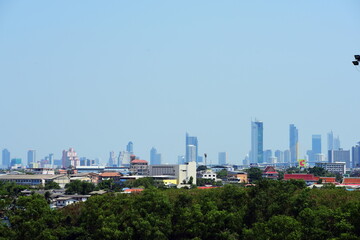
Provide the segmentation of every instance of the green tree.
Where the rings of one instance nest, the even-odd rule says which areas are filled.
[[[244,170],[248,173],[248,177],[250,180],[250,182],[254,182],[259,180],[262,179],[262,173],[261,169],[260,169],[256,167],[252,167],[250,168],[246,170]]]
[[[224,179],[226,179],[228,174],[227,170],[225,169],[220,170],[217,174],[217,178]]]
[[[58,183],[53,181],[49,181],[51,182],[46,182],[45,184],[45,188],[44,188],[45,190],[54,189],[60,189],[60,187]]]
[[[92,183],[87,182],[78,180],[75,180],[65,185],[65,189],[66,189],[65,193],[68,194],[87,194],[94,190],[95,189],[95,185]]]

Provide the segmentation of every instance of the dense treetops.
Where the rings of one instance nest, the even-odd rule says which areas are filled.
[[[226,185],[220,188],[203,190],[197,189],[157,189],[150,186],[141,193],[131,194],[112,193],[91,197],[87,202],[74,204],[59,210],[51,210],[44,196],[35,194],[28,197],[20,196],[2,204],[1,209],[3,216],[9,217],[10,225],[4,224],[0,225],[0,239],[7,239],[185,239],[310,239],[360,239],[360,226],[358,222],[360,215],[360,192],[350,192],[343,189],[329,187],[322,189],[308,189],[303,181],[281,181],[261,180],[253,187],[246,188],[232,185]],[[17,194],[18,190],[14,185],[11,187],[0,184],[1,201]]]

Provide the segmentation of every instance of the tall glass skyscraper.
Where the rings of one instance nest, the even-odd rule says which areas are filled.
[[[27,155],[27,163],[29,167],[31,163],[35,163],[36,161],[36,151],[34,150],[28,150]]]
[[[263,163],[263,122],[259,121],[252,121],[251,124],[251,157],[250,159],[251,163]]]
[[[219,165],[226,165],[228,161],[228,156],[227,152],[219,152],[218,155],[218,161]]]
[[[185,162],[197,161],[198,153],[198,142],[197,137],[193,136],[189,136],[188,132],[187,134],[186,132],[186,149]]]
[[[3,167],[8,168],[10,165],[10,153],[8,149],[3,149],[2,154],[2,163]]]
[[[154,165],[161,164],[161,154],[157,152],[157,149],[153,147],[150,151],[150,165]]]
[[[322,153],[321,142],[321,135],[317,134],[313,135],[312,136],[312,150],[310,151],[308,151],[309,161],[311,162],[315,162],[316,160],[316,156]]]
[[[295,126],[294,124],[290,124],[289,131],[290,137],[289,135],[289,140],[290,158],[290,162],[292,163],[296,163],[298,159],[298,130]]]
[[[132,154],[133,154],[133,142],[131,141],[129,142],[128,143],[126,147],[126,151]]]

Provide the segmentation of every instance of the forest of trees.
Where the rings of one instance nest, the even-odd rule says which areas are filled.
[[[260,180],[256,185],[247,188],[235,185],[226,185],[219,188],[202,190],[198,189],[159,189],[152,187],[145,189],[142,193],[134,194],[110,193],[91,197],[88,201],[71,205],[60,210],[51,210],[44,196],[34,194],[30,196],[19,196],[22,187],[0,184],[0,210],[3,217],[9,221],[4,221],[0,226],[0,239],[144,239],[280,239],[305,239],[309,240],[330,239],[360,239],[360,192],[350,191],[332,186],[319,189],[308,189],[303,181],[282,181]]]

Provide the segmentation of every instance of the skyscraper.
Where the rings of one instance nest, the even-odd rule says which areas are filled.
[[[9,153],[8,149],[3,149],[2,154],[2,163],[3,167],[7,168],[10,167],[10,151]]]
[[[295,126],[294,124],[290,124],[289,129],[289,140],[290,158],[292,160],[290,160],[292,164],[296,163],[298,159],[298,130]]]
[[[280,151],[281,150],[276,150],[274,154],[277,159],[278,164],[279,163],[283,163],[284,161],[284,152]]]
[[[310,157],[310,162],[315,162],[316,157],[315,156],[322,153],[321,142],[321,135],[317,134],[316,135],[312,135],[312,148],[311,153],[309,157]]]
[[[218,161],[219,165],[226,165],[228,162],[228,156],[227,152],[219,152],[218,155]]]
[[[194,145],[187,145],[187,146],[186,150],[188,155],[186,156],[188,157],[186,161],[187,162],[196,162],[197,160],[197,147]]]
[[[328,151],[333,150],[334,148],[334,142],[333,133],[332,131],[327,134],[328,146]]]
[[[251,125],[251,157],[250,159],[251,163],[263,163],[263,122],[257,121],[253,122],[252,120]]]
[[[263,151],[263,162],[266,163],[271,163],[270,159],[272,156],[272,150],[268,149],[268,150]]]
[[[62,159],[62,167],[65,168],[72,167],[77,168],[75,167],[80,166],[80,161],[78,157],[77,158],[77,153],[75,152],[73,148],[69,148],[69,151],[63,150]]]
[[[340,145],[340,140],[338,135],[335,139],[332,131],[328,133],[328,151],[331,150],[339,150],[341,146]]]
[[[359,168],[360,166],[360,142],[358,142],[358,144],[356,146],[352,147],[352,167],[355,168]]]
[[[186,132],[186,147],[185,162],[197,161],[198,153],[198,141],[197,137],[193,136],[189,136],[188,132],[187,134]],[[194,159],[194,155],[193,151],[195,151],[195,157]],[[190,146],[192,147],[189,147]]]
[[[114,151],[111,151],[109,154],[109,158],[108,165],[112,167],[117,164],[114,162],[116,161],[116,157]]]
[[[31,163],[36,163],[36,151],[34,150],[28,150],[27,155],[27,163],[29,167]]]
[[[161,164],[161,154],[157,152],[157,149],[153,147],[150,151],[150,165],[156,165]]]
[[[130,153],[131,154],[133,154],[133,142],[131,141],[129,142],[128,143],[126,149],[126,151]]]

